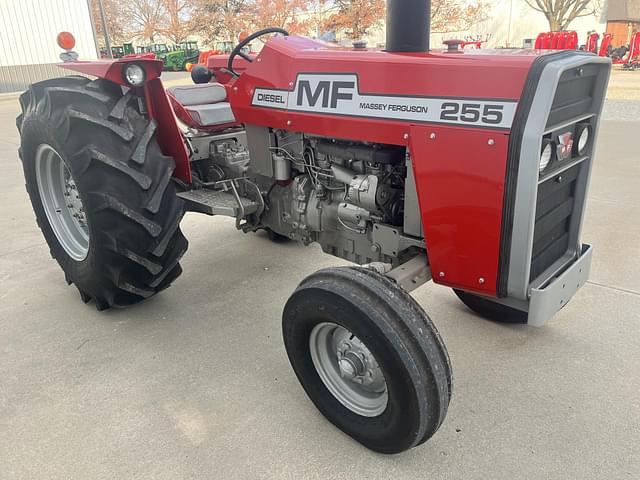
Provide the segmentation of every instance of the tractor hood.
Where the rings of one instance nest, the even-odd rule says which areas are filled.
[[[230,101],[236,117],[240,122],[282,128],[294,128],[325,136],[339,125],[344,137],[391,144],[406,144],[407,123],[454,123],[462,127],[492,129],[509,132],[530,71],[536,60],[543,56],[558,54],[552,52],[512,50],[452,51],[397,53],[373,49],[345,48],[298,36],[272,38],[239,78],[227,85]],[[474,104],[489,113],[479,116],[472,112],[461,116],[448,113],[448,103],[453,109],[462,102]]]

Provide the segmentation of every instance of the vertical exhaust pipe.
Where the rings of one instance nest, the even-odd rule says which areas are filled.
[[[427,52],[429,48],[430,20],[431,0],[387,0],[386,50],[390,52]]]

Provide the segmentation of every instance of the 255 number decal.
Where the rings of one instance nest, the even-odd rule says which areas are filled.
[[[466,103],[444,102],[441,107],[440,119],[446,121],[454,122],[483,123],[489,125],[498,125],[502,123],[503,119],[503,105],[487,104],[484,105],[471,103]]]

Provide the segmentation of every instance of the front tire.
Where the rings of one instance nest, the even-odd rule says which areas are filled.
[[[435,327],[423,310],[409,295],[388,278],[365,268],[346,267],[324,269],[306,278],[288,300],[283,313],[283,334],[286,350],[293,369],[307,394],[323,415],[336,426],[368,448],[381,453],[398,453],[423,443],[435,433],[445,418],[451,395],[451,368],[446,349]]]
[[[27,188],[37,220],[53,256],[63,269],[67,283],[75,283],[85,303],[93,299],[98,310],[135,304],[167,288],[182,272],[179,261],[188,246],[179,226],[184,210],[171,179],[175,164],[173,158],[161,154],[155,138],[156,123],[138,112],[138,98],[130,91],[123,95],[120,86],[101,79],[93,81],[82,77],[66,77],[33,84],[20,98],[22,112],[16,122],[21,134],[20,152]]]
[[[508,306],[497,303],[477,295],[457,289],[453,289],[456,295],[470,310],[484,318],[489,320],[501,323],[511,323],[522,324],[527,323],[528,313]]]

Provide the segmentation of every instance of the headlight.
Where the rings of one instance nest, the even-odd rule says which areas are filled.
[[[541,154],[540,159],[539,168],[539,172],[542,173],[547,167],[551,161],[553,157],[555,148],[555,144],[550,140],[547,139],[543,141]]]
[[[126,83],[134,87],[139,87],[143,85],[146,77],[144,69],[140,65],[135,63],[132,63],[125,66],[123,74],[124,79]]]
[[[584,124],[578,124],[576,128],[576,135],[577,141],[575,145],[575,153],[581,156],[585,154],[589,145],[591,138],[591,134],[592,128],[590,124],[582,123]]]

